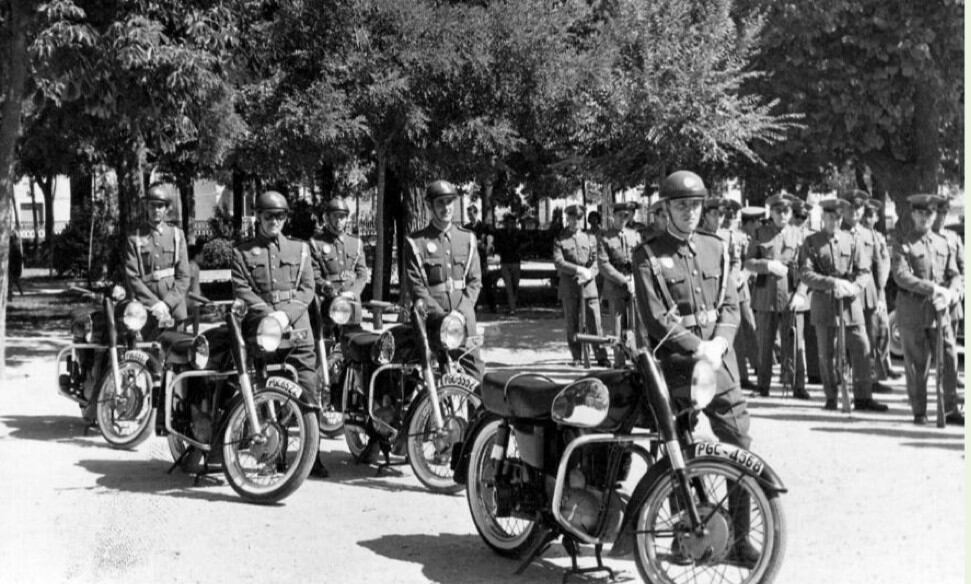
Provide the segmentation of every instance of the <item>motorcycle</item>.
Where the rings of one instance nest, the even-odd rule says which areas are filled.
[[[476,341],[463,353],[454,358],[451,354],[467,344],[464,323],[454,315],[428,317],[424,301],[418,300],[409,313],[410,321],[393,326],[379,333],[346,329],[341,339],[344,364],[340,395],[341,410],[344,414],[344,435],[349,451],[357,462],[375,463],[380,452],[385,457],[377,472],[392,465],[389,455],[405,456],[419,481],[433,492],[454,493],[463,489],[453,480],[450,462],[453,444],[461,439],[472,411],[479,405],[478,381],[463,370],[459,362],[476,346]],[[330,305],[330,318],[338,324],[347,324],[356,310],[353,299],[339,297]],[[392,304],[372,301],[368,306],[375,312],[375,329],[383,330],[383,312],[398,310]],[[430,343],[428,329],[439,331],[438,338]]]
[[[322,302],[316,296],[309,307],[317,357],[318,384],[317,393],[318,401],[321,405],[319,424],[321,435],[328,438],[336,438],[343,435],[343,414],[340,408],[340,381],[343,375],[344,363],[341,339],[344,334],[360,331],[360,313],[350,315],[345,325],[338,325],[329,318],[329,310],[337,296]],[[358,302],[351,305],[361,307]]]
[[[125,289],[115,284],[98,293],[77,287],[70,289],[92,299],[102,298],[100,311],[86,310],[72,321],[72,345],[61,350],[57,357],[59,388],[61,394],[79,403],[85,419],[96,424],[108,444],[116,448],[133,448],[145,440],[150,434],[153,418],[153,410],[150,400],[150,390],[153,384],[152,374],[149,368],[150,356],[156,349],[155,343],[142,341],[140,333],[147,320],[147,310],[138,300],[126,300]]]
[[[753,583],[771,582],[779,569],[786,546],[786,525],[779,495],[787,491],[778,475],[762,458],[737,446],[693,438],[691,418],[710,403],[716,392],[715,369],[705,361],[693,362],[689,406],[676,413],[656,357],[646,348],[635,349],[633,333],[627,332],[624,339],[578,334],[579,342],[618,345],[628,357],[626,369],[584,372],[584,378],[565,384],[528,372],[489,372],[482,381],[482,407],[454,454],[455,481],[467,485],[467,500],[475,527],[486,544],[500,555],[522,559],[518,574],[559,537],[572,559],[572,573],[613,572],[602,564],[603,545],[612,543],[611,556],[633,554],[638,571],[645,582],[721,581]],[[626,491],[634,455],[643,460],[647,469],[630,493]],[[577,559],[579,545],[593,545],[597,565],[579,569]]]
[[[155,402],[158,412],[156,434],[167,438],[170,451],[175,461],[170,471],[180,466],[198,468],[197,479],[221,466],[226,479],[235,492],[249,502],[265,504],[278,502],[293,493],[309,475],[319,447],[318,408],[304,398],[304,389],[297,382],[297,370],[284,362],[286,351],[301,331],[283,330],[278,321],[268,315],[260,319],[254,333],[244,336],[243,318],[248,310],[244,302],[236,300],[225,311],[224,324],[205,331],[188,340],[178,339],[165,347],[167,367],[163,368]],[[201,296],[190,294],[199,304],[216,304]]]

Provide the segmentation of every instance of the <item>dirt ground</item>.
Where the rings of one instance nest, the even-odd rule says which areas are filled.
[[[520,576],[512,575],[518,563],[492,555],[474,530],[464,495],[444,496],[427,493],[406,466],[376,478],[372,467],[351,464],[342,440],[327,440],[329,479],[310,479],[281,505],[262,507],[243,503],[220,476],[199,485],[179,471],[167,475],[170,459],[164,440],[153,437],[135,451],[110,450],[99,435],[85,435],[76,404],[56,394],[55,351],[67,342],[63,305],[25,325],[12,327],[8,339],[8,376],[0,390],[0,559],[0,583],[310,582],[471,584],[492,582],[559,583],[568,558],[558,544]],[[820,388],[810,386],[816,397],[809,403],[775,397],[751,399],[753,450],[773,466],[790,490],[783,498],[788,522],[788,551],[777,583],[956,583],[965,582],[965,465],[963,428],[913,427],[902,381],[887,398],[890,413],[845,415],[821,410]],[[568,377],[562,317],[553,309],[526,311],[516,319],[483,317],[484,356],[491,368],[538,366]],[[38,283],[12,305],[29,316],[31,298],[54,293]],[[608,564],[623,571],[622,579],[637,579],[633,562],[610,560]],[[594,576],[570,581],[604,581]]]

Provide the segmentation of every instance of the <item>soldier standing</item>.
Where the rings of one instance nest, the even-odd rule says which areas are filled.
[[[601,335],[602,331],[598,291],[595,281],[598,270],[596,259],[597,251],[595,238],[579,229],[578,217],[584,211],[577,205],[570,205],[565,210],[566,227],[554,238],[553,253],[553,260],[558,276],[558,296],[563,306],[565,316],[567,340],[570,350],[574,366],[579,366],[581,357],[581,346],[574,338],[580,330],[580,315],[581,305],[586,311],[586,333]],[[598,365],[608,366],[606,351],[601,345],[596,348]]]
[[[613,205],[614,226],[610,229],[602,231],[598,241],[597,266],[604,279],[603,294],[607,301],[609,318],[615,335],[620,335],[622,330],[632,329],[633,324],[628,317],[633,293],[632,262],[632,252],[640,242],[640,235],[629,226],[632,218],[638,207],[637,202],[621,202]],[[622,366],[624,362],[624,352],[615,348],[615,366]]]
[[[946,240],[933,232],[932,227],[942,198],[931,194],[917,194],[906,198],[911,207],[912,229],[894,242],[891,255],[891,273],[899,289],[896,304],[897,323],[900,329],[904,355],[907,389],[916,425],[926,424],[927,383],[930,363],[936,346],[938,333],[943,335],[944,359],[938,366],[942,381],[947,424],[964,425],[964,414],[957,409],[957,364],[954,331],[945,324],[942,331],[938,331],[938,314],[951,310],[958,301],[962,291],[962,283],[958,271],[957,258],[953,256]]]
[[[844,199],[830,199],[822,202],[823,216],[823,230],[809,236],[804,243],[800,256],[800,270],[802,281],[814,292],[811,296],[811,321],[816,330],[819,365],[826,401],[823,409],[836,411],[838,376],[843,373],[836,370],[836,343],[840,318],[844,318],[846,347],[853,373],[854,409],[862,411],[886,412],[887,406],[872,399],[872,384],[869,353],[861,294],[869,267],[864,261],[858,237],[838,228],[844,212],[852,212],[852,205]]]
[[[796,298],[794,294],[798,280],[795,270],[802,241],[802,231],[790,224],[792,197],[780,194],[769,198],[766,203],[770,210],[771,222],[756,229],[746,254],[745,268],[757,275],[752,293],[752,306],[755,312],[759,355],[757,390],[760,396],[768,396],[772,373],[772,351],[776,335],[781,334],[782,356],[795,355],[795,364],[785,357],[781,358],[783,379],[792,380],[793,396],[799,399],[810,399],[805,387],[805,352],[802,340],[803,336],[805,303],[793,302]]]
[[[405,260],[407,281],[413,300],[423,299],[430,315],[456,314],[464,321],[467,340],[476,334],[476,317],[474,307],[482,286],[480,262],[477,251],[476,237],[472,232],[453,224],[454,203],[458,196],[456,188],[448,181],[438,180],[428,186],[424,195],[431,214],[430,224],[406,237]],[[484,372],[484,366],[477,347],[463,358],[462,364],[471,375],[480,380]]]
[[[359,299],[368,281],[368,272],[362,239],[345,232],[350,211],[345,201],[335,198],[328,202],[324,210],[324,228],[320,235],[310,240],[310,244],[314,278],[316,283],[316,291],[322,302],[326,302],[343,293],[348,293]]]
[[[860,282],[863,296],[863,312],[866,331],[870,347],[875,346],[875,338],[878,334],[879,320],[878,312],[887,313],[885,302],[881,305],[876,278],[884,273],[889,274],[889,256],[881,257],[878,250],[879,244],[874,232],[859,222],[867,210],[870,194],[861,190],[854,190],[842,196],[850,202],[851,208],[843,213],[842,229],[848,232],[857,239],[857,245],[865,272]],[[876,381],[873,386],[873,393],[891,393],[891,388]],[[870,370],[874,370],[874,354],[868,351],[867,358],[870,363]]]
[[[291,329],[290,340],[291,346],[284,361],[297,369],[299,385],[306,390],[303,397],[312,403],[316,403],[317,376],[316,371],[316,358],[308,311],[309,305],[314,296],[314,276],[309,245],[299,240],[290,239],[281,233],[290,209],[286,198],[278,191],[266,191],[256,198],[257,225],[256,236],[235,246],[231,273],[234,296],[247,304],[248,310],[243,323],[244,331],[254,330],[262,318],[269,316],[277,320],[284,331]]]
[[[181,229],[165,222],[165,218],[171,206],[171,201],[167,186],[160,184],[150,186],[144,200],[146,219],[128,238],[126,251],[125,270],[127,286],[136,299],[148,308],[150,319],[143,331],[143,337],[148,340],[154,339],[161,330],[175,326],[187,318],[186,296],[190,283],[190,273],[185,235]]]
[[[890,339],[889,318],[886,299],[886,286],[889,280],[890,270],[890,252],[885,235],[875,229],[878,215],[883,209],[883,204],[879,201],[870,199],[860,221],[861,224],[872,232],[875,238],[874,257],[872,276],[875,282],[877,297],[877,310],[873,312],[873,319],[870,324],[872,331],[870,335],[871,347],[873,358],[875,379],[879,380],[892,379],[899,379],[902,375],[892,368],[889,349]]]
[[[497,305],[495,296],[496,288],[496,274],[490,272],[488,264],[488,257],[492,254],[494,238],[490,226],[478,219],[478,210],[475,206],[469,205],[466,210],[470,221],[462,226],[466,230],[473,232],[476,238],[478,255],[482,282],[481,299],[485,301],[491,313],[497,312]]]
[[[737,383],[736,361],[732,347],[739,320],[736,292],[730,272],[728,249],[718,236],[697,229],[707,191],[700,177],[688,171],[678,171],[665,178],[660,187],[660,195],[668,214],[669,222],[667,231],[652,233],[646,243],[638,247],[633,258],[637,307],[648,336],[654,345],[673,398],[682,401],[690,390],[692,362],[698,359],[708,360],[716,370],[717,394],[704,411],[716,436],[724,442],[746,448],[750,447],[749,418],[746,400]],[[736,495],[728,497],[735,542],[726,561],[751,568],[760,555],[748,541],[749,519],[749,500]]]
[[[951,254],[956,258],[956,262],[961,281],[964,282],[964,246],[960,235],[953,230],[942,228],[950,208],[950,201],[943,197],[938,205],[935,219],[932,226],[932,231],[946,239]],[[956,335],[956,333],[963,317],[963,287],[957,303],[952,306],[950,313],[952,327]]]

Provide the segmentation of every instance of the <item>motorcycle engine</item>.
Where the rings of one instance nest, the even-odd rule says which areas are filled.
[[[600,505],[603,495],[603,491],[593,488],[577,488],[569,487],[564,490],[564,494],[560,508],[561,514],[577,529],[592,536],[598,536],[597,530],[600,517]],[[604,526],[603,538],[607,540],[613,540],[619,531],[622,518],[623,502],[617,491],[612,491],[609,495]]]

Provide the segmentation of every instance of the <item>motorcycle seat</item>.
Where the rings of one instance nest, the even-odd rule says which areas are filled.
[[[542,420],[549,419],[553,400],[564,388],[576,380],[560,382],[538,375],[522,375],[521,371],[488,372],[484,377],[481,386],[483,405],[487,410],[505,418],[531,419]],[[624,370],[599,370],[586,372],[575,380],[592,377],[602,380],[609,389],[621,385],[630,372]]]
[[[193,334],[176,331],[165,331],[158,336],[158,341],[162,348],[163,355],[168,363],[183,364],[188,362],[190,350],[193,344],[194,336]]]

